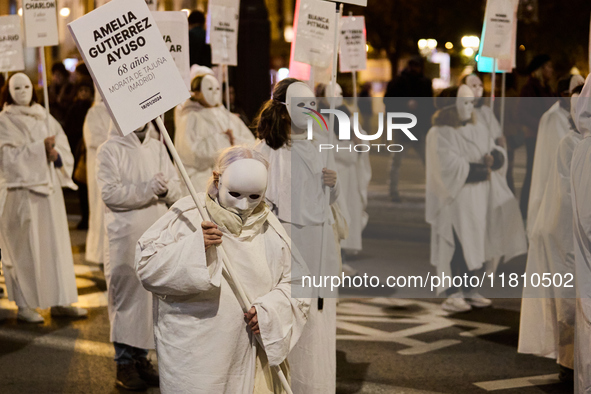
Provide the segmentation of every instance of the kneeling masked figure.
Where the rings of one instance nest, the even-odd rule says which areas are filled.
[[[191,197],[181,199],[140,238],[136,252],[136,271],[144,287],[154,294],[154,330],[159,362],[160,386],[163,393],[283,393],[280,381],[269,367],[280,365],[298,340],[307,319],[310,300],[291,298],[291,286],[299,286],[301,276],[308,273],[297,251],[290,248],[291,243],[284,229],[263,200],[267,185],[267,162],[259,153],[249,148],[237,146],[229,148],[220,154],[208,186],[208,191],[197,195],[200,206],[204,207],[209,219],[201,216]],[[252,303],[247,313],[243,312],[235,292],[235,281],[239,281]],[[224,268],[216,246],[221,244],[237,277],[231,278]],[[263,345],[259,345],[253,335],[260,333]],[[289,376],[286,364],[281,364],[285,374]]]

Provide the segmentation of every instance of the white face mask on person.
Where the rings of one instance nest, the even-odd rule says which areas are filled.
[[[203,99],[207,105],[211,107],[215,107],[221,104],[221,93],[220,84],[218,80],[214,77],[210,75],[206,75],[202,78],[200,89],[203,96]]]
[[[268,173],[265,165],[259,161],[254,159],[241,159],[229,165],[220,176],[218,186],[218,202],[224,209],[237,215],[244,221],[248,218],[263,199],[267,186]]]
[[[22,73],[17,73],[10,78],[9,83],[9,92],[13,100],[16,105],[29,106],[31,102],[32,98],[33,90],[33,86],[31,81],[28,76]]]
[[[483,96],[483,84],[481,79],[477,76],[472,74],[472,75],[467,76],[466,81],[466,85],[471,89],[473,93],[475,98],[479,98]]]
[[[470,88],[466,85],[461,85],[458,90],[458,94],[456,100],[456,107],[459,118],[462,122],[467,121],[471,119],[474,108],[474,94]]]
[[[310,109],[316,110],[317,106],[316,99],[312,91],[307,85],[302,82],[296,82],[289,85],[286,94],[286,100],[285,104],[293,125],[300,130],[304,130],[307,128],[307,124],[309,117]]]

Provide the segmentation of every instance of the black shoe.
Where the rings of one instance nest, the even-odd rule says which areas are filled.
[[[135,366],[138,373],[141,379],[150,386],[155,387],[159,387],[159,376],[158,372],[147,358],[140,358],[135,361]]]
[[[559,380],[564,383],[574,383],[574,370],[564,366],[558,364],[559,370]]]
[[[133,391],[146,391],[148,387],[144,381],[140,377],[136,368],[134,364],[131,363],[127,364],[117,364],[117,376],[116,385],[122,388]]]

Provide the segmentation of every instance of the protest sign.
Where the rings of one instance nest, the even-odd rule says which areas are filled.
[[[482,42],[482,56],[499,59],[512,60],[512,50],[514,47],[514,26],[517,22],[516,14],[518,4],[518,0],[488,0],[485,13],[485,21],[486,28],[483,35]]]
[[[0,16],[0,72],[8,72],[24,70],[23,43],[21,33],[20,17],[17,15]]]
[[[301,0],[298,16],[295,43],[294,60],[314,66],[322,68],[328,68],[335,50],[333,40],[336,16],[334,3],[318,0]]]
[[[26,46],[29,47],[35,47],[54,46],[59,44],[57,18],[57,0],[23,0],[22,5]]]
[[[211,23],[210,32],[210,41],[212,56],[212,64],[221,64],[237,66],[237,47],[238,25],[239,16],[237,8],[225,5],[222,5],[211,2],[209,10]]]
[[[180,73],[188,88],[190,88],[190,63],[189,52],[188,29],[188,21],[185,12],[179,11],[160,11],[152,13],[156,22],[158,28],[162,34],[164,42],[170,53]]]
[[[365,26],[365,21],[363,16],[350,16],[341,18],[340,37],[340,68],[341,72],[349,72],[361,70],[365,70],[367,61]]]
[[[113,0],[103,6],[70,23],[68,27],[118,130],[126,135],[187,99],[191,95],[177,68],[149,9],[144,0]]]

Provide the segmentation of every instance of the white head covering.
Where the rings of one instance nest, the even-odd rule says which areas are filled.
[[[199,76],[210,75],[215,76],[215,75],[212,69],[208,67],[195,64],[191,66],[190,73],[190,80],[192,81],[195,77]]]
[[[570,80],[569,87],[569,94],[572,94],[572,91],[577,87],[580,85],[583,85],[585,82],[584,78],[580,75],[572,75]]]
[[[580,95],[576,101],[576,106],[574,115],[573,120],[577,128],[583,137],[587,136],[591,131],[591,73],[587,78],[584,85]]]

